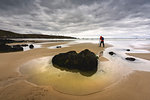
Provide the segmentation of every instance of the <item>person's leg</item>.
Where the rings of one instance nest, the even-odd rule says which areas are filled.
[[[103,47],[105,47],[104,42],[103,40]]]
[[[99,47],[101,47],[101,40],[100,43]]]

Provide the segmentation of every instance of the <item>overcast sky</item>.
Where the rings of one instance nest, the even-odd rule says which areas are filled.
[[[21,33],[28,33],[33,34],[31,33],[43,34],[64,35],[80,37],[97,37],[100,35],[102,35],[106,37],[150,37],[150,0],[0,0],[0,29],[2,29],[16,32]]]

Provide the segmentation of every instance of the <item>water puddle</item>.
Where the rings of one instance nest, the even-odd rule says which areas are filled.
[[[85,95],[94,93],[102,91],[107,87],[118,80],[125,74],[129,72],[129,69],[123,69],[122,64],[114,63],[110,61],[104,62],[99,62],[98,69],[98,71],[93,75],[89,77],[84,76],[79,73],[75,73],[64,71],[61,70],[54,67],[53,66],[51,62],[52,57],[43,57],[45,58],[41,58],[35,59],[26,63],[22,66],[20,67],[19,71],[24,75],[27,77],[27,81],[31,82],[38,85],[47,86],[52,86],[54,90],[55,90],[62,93],[74,95]],[[122,67],[119,67],[120,66]]]

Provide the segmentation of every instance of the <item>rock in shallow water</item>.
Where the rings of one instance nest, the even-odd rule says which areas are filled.
[[[84,50],[79,53],[76,53],[76,51],[70,51],[66,53],[61,53],[57,55],[56,55],[52,58],[52,62],[54,66],[54,67],[59,68],[59,69],[73,72],[79,72],[83,75],[88,76],[94,75],[92,74],[96,73],[97,69],[98,61],[96,55],[92,52],[87,49]]]
[[[124,59],[131,61],[135,61],[137,59],[130,57],[128,57]]]
[[[34,47],[34,45],[32,44],[28,46],[30,47],[28,48],[33,49]]]
[[[56,46],[56,48],[61,48],[61,46]]]
[[[116,55],[116,53],[115,53],[111,51],[111,52],[108,53],[111,55]]]
[[[126,51],[130,51],[130,49],[126,49]]]
[[[19,45],[15,45],[11,46],[4,44],[0,44],[0,52],[10,52],[23,51],[23,47],[22,47]]]

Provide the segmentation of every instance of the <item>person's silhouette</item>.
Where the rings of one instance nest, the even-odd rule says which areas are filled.
[[[99,46],[100,48],[102,43],[104,48],[105,45],[104,44],[104,37],[100,36],[100,42]]]

